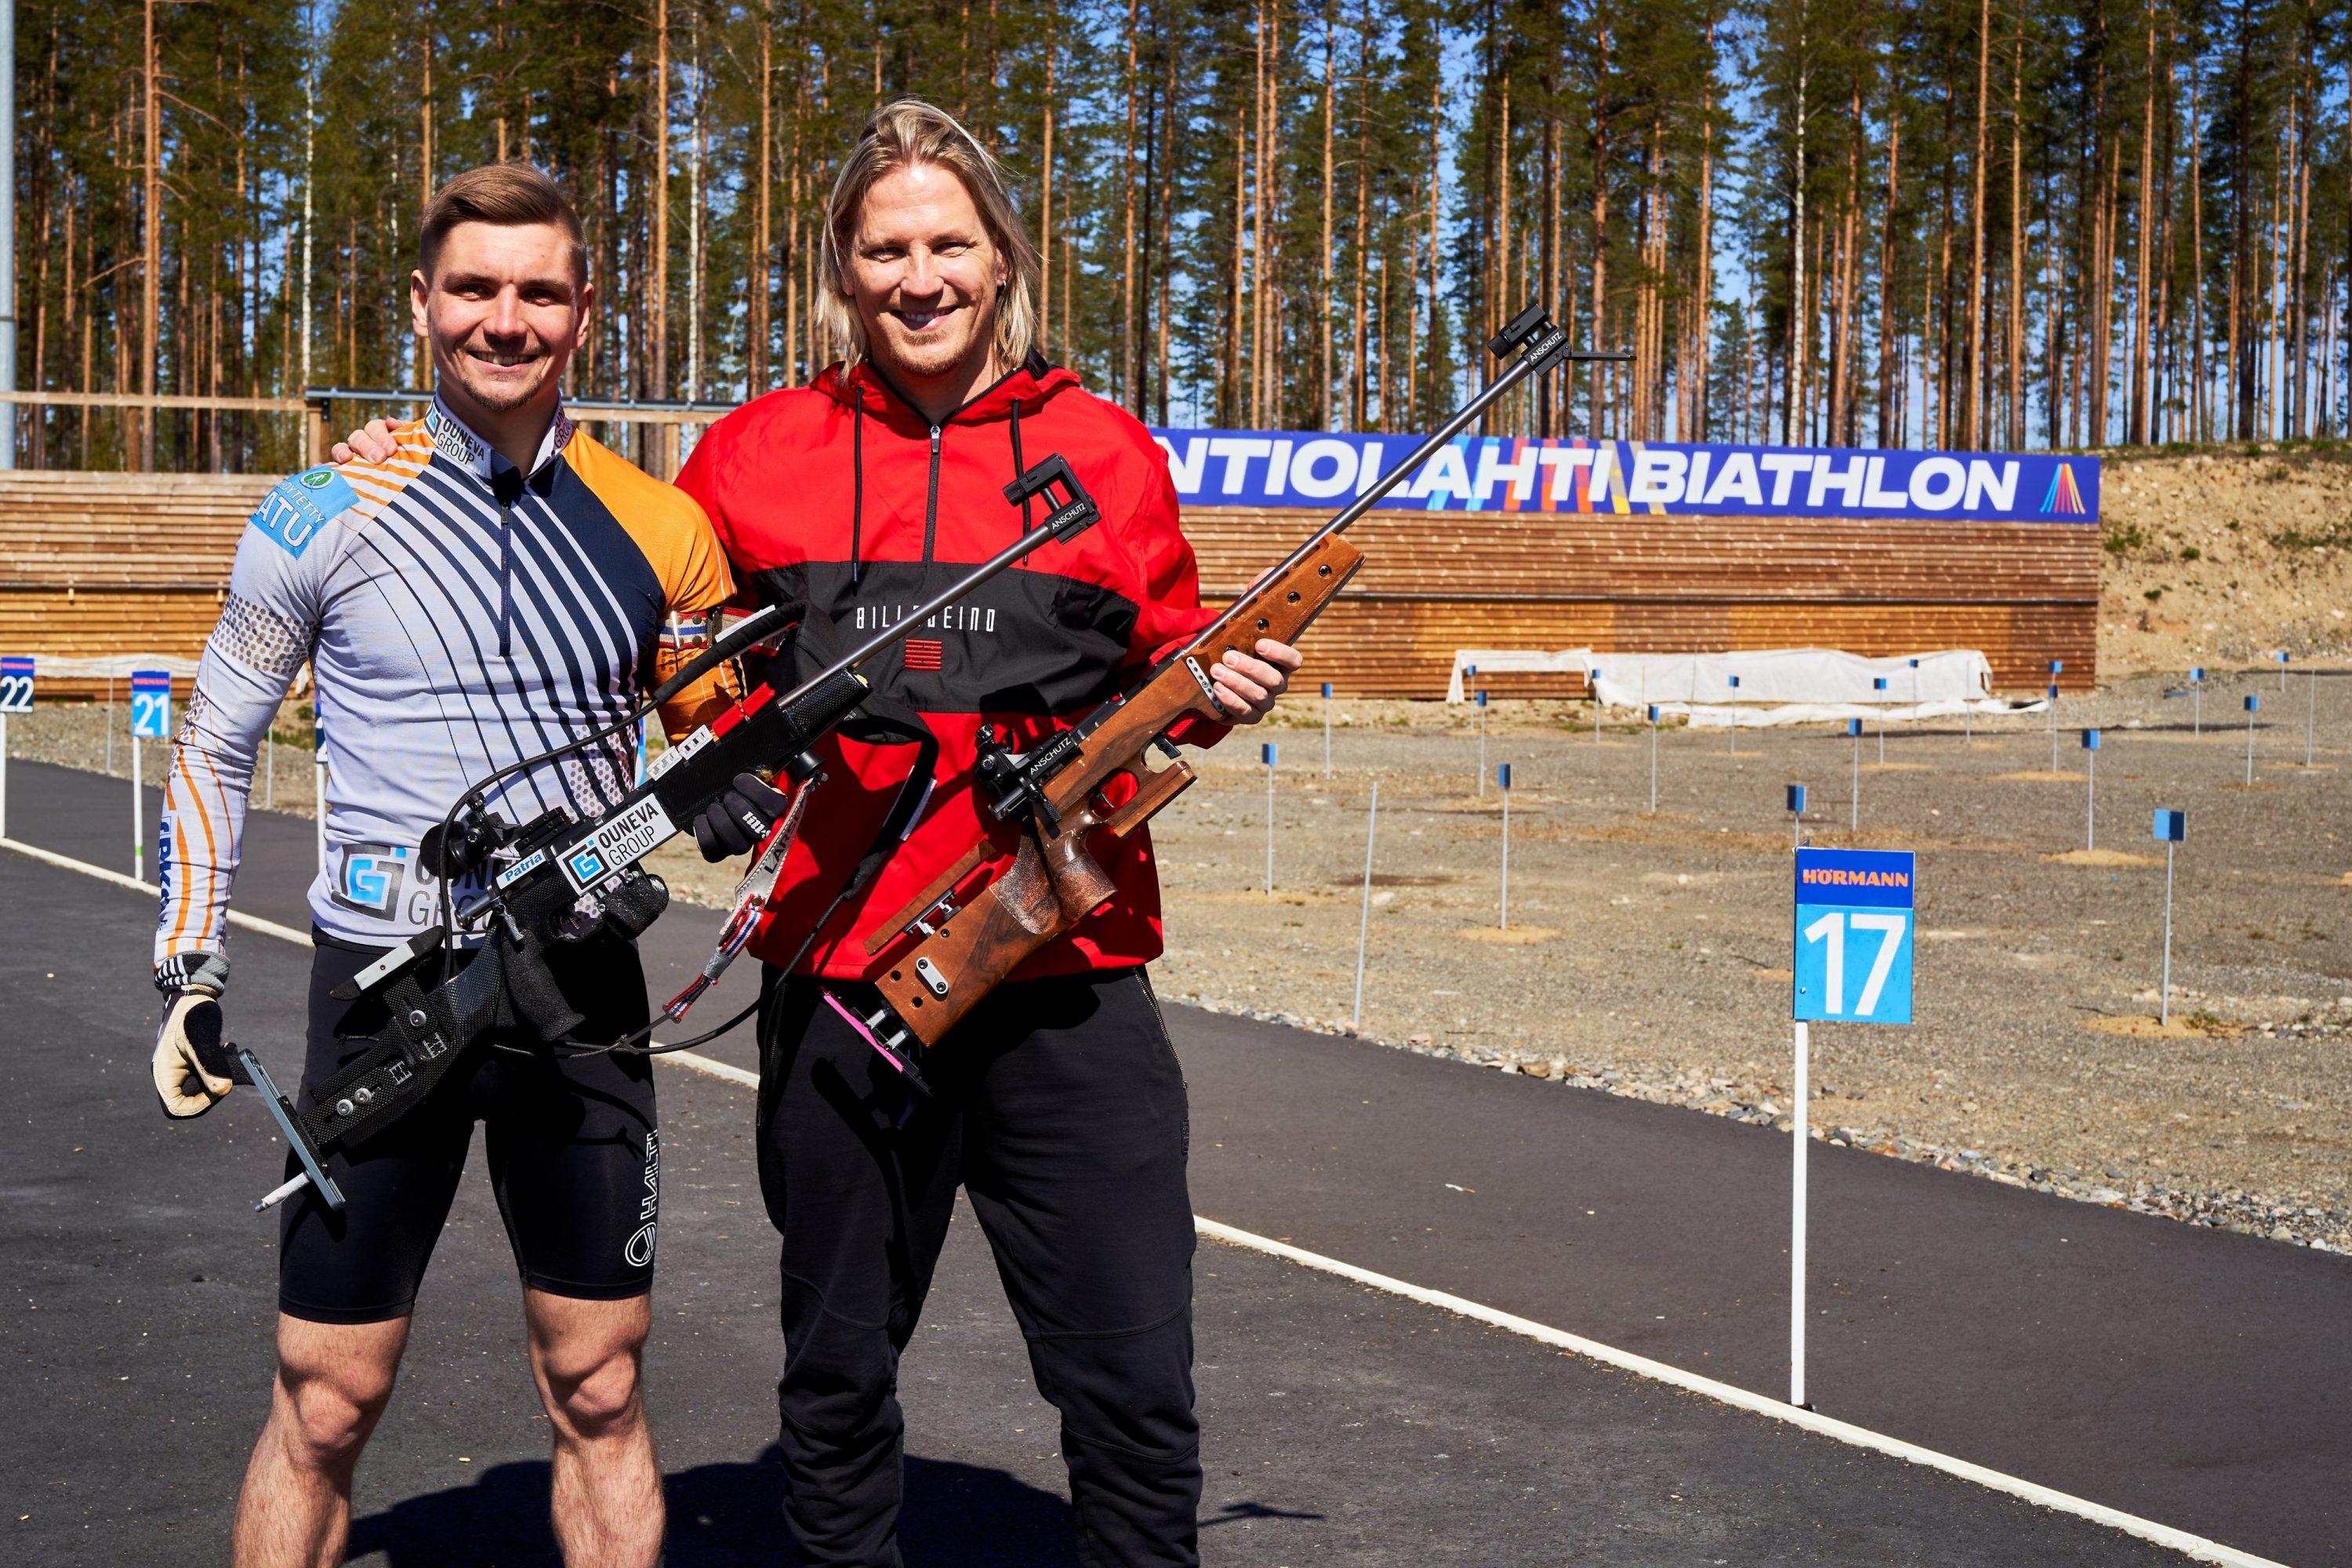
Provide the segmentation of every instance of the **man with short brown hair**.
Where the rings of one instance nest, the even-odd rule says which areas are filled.
[[[226,915],[257,750],[296,671],[313,667],[328,770],[323,865],[310,894],[314,939],[305,1100],[384,1025],[382,1003],[336,1001],[333,990],[483,887],[499,865],[442,864],[428,831],[478,781],[625,716],[692,641],[679,623],[723,604],[733,586],[707,519],[695,502],[593,442],[563,415],[559,379],[587,335],[594,298],[577,216],[551,178],[524,165],[470,170],[442,187],[427,212],[410,290],[415,331],[429,343],[437,395],[425,417],[390,429],[390,451],[298,474],[274,489],[240,541],[224,613],[209,641],[172,764],[159,859],[163,898],[154,956],[167,1010],[152,1070],[167,1114],[198,1116],[231,1089],[205,1071],[192,1037],[216,1037],[229,960]],[[604,934],[549,951],[561,987],[583,1022],[560,1042],[507,1030],[466,1053],[414,1110],[327,1163],[347,1203],[339,1213],[307,1188],[282,1211],[276,1388],[239,1496],[233,1555],[240,1568],[312,1568],[342,1557],[355,1465],[393,1391],[415,1301],[480,1121],[491,1181],[522,1282],[530,1362],[552,1432],[552,1523],[568,1563],[639,1568],[658,1559],[664,1496],[639,1385],[657,1227],[659,1139],[646,1058],[597,1050],[642,1026],[649,1010],[635,946]],[[517,772],[490,792],[490,806],[517,823],[559,807],[579,819],[604,814],[634,784],[633,746],[618,738]],[[670,733],[684,734],[716,706],[708,681],[663,711]]]

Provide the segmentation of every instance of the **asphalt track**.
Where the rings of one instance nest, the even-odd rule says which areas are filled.
[[[1670,1390],[1484,1326],[1234,1248],[1204,1244],[1198,1266],[1210,1559],[1235,1563],[2139,1563],[2181,1559],[2116,1532]],[[1830,1415],[2288,1563],[2352,1557],[2352,1268],[2327,1255],[2051,1199],[1859,1153],[1814,1150],[1812,1397]],[[213,1561],[268,1378],[273,1228],[245,1212],[279,1158],[248,1095],[193,1127],[166,1126],[142,1077],[154,1016],[140,897],[15,855],[0,855],[0,970],[18,1036],[5,1235],[18,1308],[17,1376],[0,1430],[11,1558],[32,1563]],[[1192,1094],[1194,1207],[1203,1215],[1768,1394],[1785,1390],[1787,1142],[1758,1129],[1258,1025],[1171,1008]],[[751,1173],[744,1091],[691,1072],[664,1070],[666,1235],[651,1384],[672,1499],[672,1563],[782,1561],[772,1461],[772,1257]],[[549,1562],[542,1435],[521,1359],[509,1264],[486,1191],[470,1183],[436,1261],[402,1391],[362,1472],[354,1557],[390,1563]],[[982,1246],[960,1226],[906,1375],[913,1436],[907,1546],[916,1563],[1068,1561],[1051,1412],[1036,1401]],[[19,762],[9,777],[12,837],[127,870],[125,784]],[[232,1030],[278,1065],[294,1061],[299,948],[238,935]],[[257,813],[238,907],[299,928],[310,825]],[[680,910],[647,938],[656,989],[691,967],[713,921]]]

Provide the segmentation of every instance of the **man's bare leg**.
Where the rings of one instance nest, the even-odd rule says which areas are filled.
[[[650,1321],[650,1296],[612,1300],[580,1300],[527,1288],[525,1304],[531,1364],[554,1435],[551,1510],[554,1529],[569,1568],[650,1568],[658,1559],[666,1522],[661,1479],[644,1405],[640,1372]]]
[[[234,1530],[233,1560],[237,1568],[328,1568],[341,1562],[349,1531],[352,1479],[360,1454],[389,1400],[409,1330],[408,1318],[356,1325],[318,1323],[280,1314],[278,1331],[278,1366],[269,1417],[252,1453],[239,1498]]]

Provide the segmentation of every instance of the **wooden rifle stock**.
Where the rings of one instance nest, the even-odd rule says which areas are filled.
[[[1568,362],[1633,359],[1630,353],[1574,351],[1541,304],[1521,310],[1487,346],[1490,353],[1511,363],[1395,468],[1368,487],[1182,650],[1156,668],[1137,690],[1097,710],[1075,728],[1043,739],[1034,752],[1013,761],[996,815],[1021,817],[1017,847],[988,835],[867,942],[869,957],[908,935],[916,939],[877,984],[906,1030],[931,1046],[1014,968],[1111,896],[1113,886],[1086,849],[1087,836],[1098,827],[1125,837],[1188,786],[1195,775],[1180,759],[1153,769],[1147,752],[1188,713],[1221,721],[1207,668],[1233,651],[1253,652],[1259,637],[1294,642],[1357,570],[1363,557],[1339,536],[1519,383]],[[1003,867],[960,907],[955,900],[965,880],[992,861]],[[1123,774],[1134,791],[1121,798],[1105,793]]]
[[[911,931],[917,939],[876,982],[884,998],[913,1035],[932,1046],[1018,965],[1109,899],[1115,889],[1085,845],[1097,827],[1124,838],[1177,796],[1197,775],[1180,759],[1153,768],[1148,753],[1176,722],[1190,714],[1217,723],[1228,718],[1214,703],[1209,669],[1232,650],[1254,655],[1258,638],[1294,643],[1358,569],[1362,552],[1331,532],[1239,597],[1216,622],[1157,668],[1139,688],[1063,736],[1076,736],[1074,752],[1039,785],[1049,810],[1028,813],[1013,858],[960,908],[949,902],[965,879],[1006,851],[992,839],[984,840],[879,931],[868,951],[877,952]],[[1122,776],[1131,781],[1133,793],[1106,794]]]

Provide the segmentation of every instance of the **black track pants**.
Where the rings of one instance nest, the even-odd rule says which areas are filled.
[[[764,1015],[760,1170],[769,1215],[782,1235],[782,1316],[787,1356],[779,1392],[790,1522],[807,1565],[897,1565],[903,1415],[895,1394],[898,1356],[915,1330],[961,1184],[990,1243],[1042,1394],[1058,1408],[1082,1559],[1102,1564],[1195,1564],[1201,1476],[1192,1373],[1191,1264],[1194,1237],[1186,1182],[1187,1110],[1182,1076],[1141,971],[1011,983],[992,994],[926,1062],[937,1096],[898,1126],[907,1098],[897,1073],[803,979],[771,989]]]

